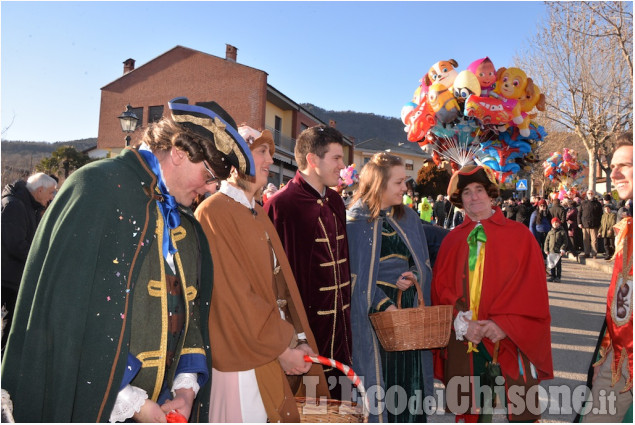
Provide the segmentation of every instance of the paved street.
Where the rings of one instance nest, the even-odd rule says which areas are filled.
[[[586,384],[588,367],[595,347],[606,309],[606,297],[611,275],[605,271],[597,270],[594,266],[605,267],[606,264],[613,264],[602,260],[587,260],[587,265],[582,265],[571,259],[564,259],[561,283],[548,283],[552,321],[552,351],[554,366],[554,380],[545,382],[543,386],[565,385],[573,390],[577,386]],[[561,415],[547,412],[543,416],[543,421],[556,422],[571,422],[575,416],[575,413]],[[552,398],[549,407],[557,407],[561,404]]]
[[[587,260],[585,265],[579,263],[573,258],[563,260],[561,283],[548,283],[552,321],[552,350],[554,366],[554,380],[543,382],[542,387],[563,386],[560,391],[571,392],[578,386],[585,384],[589,365],[603,320],[605,309],[606,295],[610,278],[607,266],[613,264],[604,260]],[[549,407],[543,414],[541,422],[571,422],[575,416],[575,412],[560,414],[560,407],[569,405],[569,400],[552,396],[548,404],[546,397],[540,401]],[[428,422],[454,422],[454,415],[441,414],[428,417]],[[504,415],[495,415],[494,422],[506,422]],[[437,382],[438,389],[443,385]]]

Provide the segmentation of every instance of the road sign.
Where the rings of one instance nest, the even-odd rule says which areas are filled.
[[[523,180],[518,180],[516,184],[516,190],[519,191],[526,191],[527,189],[527,180],[525,179],[521,179]]]

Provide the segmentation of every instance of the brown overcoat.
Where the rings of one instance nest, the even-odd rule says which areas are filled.
[[[209,319],[212,364],[217,370],[225,372],[255,369],[261,395],[270,421],[300,422],[292,392],[277,357],[293,343],[296,332],[303,330],[312,349],[317,353],[317,348],[313,334],[310,329],[293,274],[275,228],[262,208],[258,204],[252,211],[223,193],[216,193],[199,205],[195,214],[208,238],[214,263],[214,287]],[[288,289],[288,306],[292,317],[299,317],[300,323],[292,324],[281,318],[274,289],[271,250],[272,246]],[[329,395],[321,365],[313,365],[308,375],[318,376],[317,397]],[[303,394],[306,389],[303,385],[297,393]]]

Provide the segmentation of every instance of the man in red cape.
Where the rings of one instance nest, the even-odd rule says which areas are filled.
[[[477,398],[478,392],[473,377],[481,378],[496,351],[504,382],[501,378],[495,379],[499,395],[506,399],[508,418],[515,421],[534,421],[540,418],[538,395],[534,387],[535,397],[525,397],[528,391],[542,380],[553,378],[551,347],[549,301],[542,255],[536,240],[523,224],[505,218],[500,209],[492,206],[492,200],[498,196],[498,186],[492,171],[487,167],[466,166],[453,174],[448,190],[449,199],[456,207],[465,209],[466,215],[464,222],[448,234],[441,245],[433,272],[432,301],[434,305],[453,305],[455,318],[449,345],[435,353],[435,376],[446,384],[446,397],[448,409],[457,415],[457,420],[476,421],[481,414],[487,413]],[[471,377],[469,388],[469,406],[461,403],[461,397],[467,386],[457,386]]]

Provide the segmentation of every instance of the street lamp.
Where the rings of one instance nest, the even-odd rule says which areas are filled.
[[[118,117],[122,130],[122,131],[126,133],[125,144],[126,147],[129,146],[131,138],[130,135],[136,128],[139,119],[134,113],[130,104],[128,104],[125,111]]]

